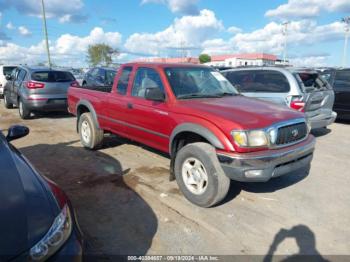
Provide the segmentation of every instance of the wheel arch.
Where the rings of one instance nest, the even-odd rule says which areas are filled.
[[[191,123],[183,123],[175,128],[172,133],[170,137],[169,150],[170,156],[173,158],[176,153],[179,146],[177,143],[182,139],[184,138],[190,140],[193,138],[195,139],[195,142],[207,142],[216,148],[220,149],[224,149],[224,145],[222,143],[214,133],[208,129],[200,125]]]
[[[91,113],[96,128],[100,129],[100,126],[98,121],[96,112],[94,108],[90,102],[85,100],[80,100],[82,101],[79,101],[76,108],[77,124],[76,129],[78,133],[78,125],[80,117],[83,113],[87,113],[87,112]]]

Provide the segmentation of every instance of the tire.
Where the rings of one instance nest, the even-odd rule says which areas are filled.
[[[8,96],[7,92],[4,92],[3,99],[4,97],[4,104],[5,108],[9,109],[13,108],[13,104],[9,102]]]
[[[31,113],[27,106],[25,104],[22,100],[23,99],[19,98],[18,107],[19,114],[21,118],[25,120],[30,118]]]
[[[174,169],[177,182],[180,189],[186,198],[195,205],[203,207],[210,207],[222,201],[227,194],[230,186],[230,179],[225,175],[217,158],[215,148],[209,144],[200,142],[189,144],[180,149],[176,156]],[[195,172],[195,174],[200,174],[201,178],[206,177],[206,182],[202,183],[199,187],[188,185],[188,178],[194,176],[187,170],[202,170],[199,172]],[[199,164],[200,168],[195,168],[195,164]],[[191,169],[187,168],[191,165]],[[203,182],[203,179],[199,180]]]
[[[91,114],[89,113],[85,113],[80,116],[78,126],[80,138],[82,144],[85,148],[93,150],[93,149],[97,149],[102,143],[104,136],[104,131],[96,127]]]

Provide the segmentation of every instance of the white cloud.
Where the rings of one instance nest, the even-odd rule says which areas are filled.
[[[198,0],[142,0],[141,4],[146,4],[150,3],[163,4],[167,5],[170,10],[174,13],[180,13],[188,15],[194,15],[199,13],[198,6],[197,8]]]
[[[328,59],[329,57],[327,56],[322,55],[318,56],[305,56],[294,58],[289,59],[290,63],[295,66],[306,67],[320,67],[329,65]]]
[[[158,55],[168,49],[176,49],[182,46],[195,48],[201,45],[205,41],[216,35],[219,31],[224,29],[221,21],[217,19],[214,12],[205,9],[195,16],[185,16],[175,19],[172,25],[171,25],[163,31],[155,33],[135,33],[128,38],[125,44],[126,49],[131,52],[148,54],[153,55]]]
[[[270,17],[278,17],[283,19],[298,18],[309,18],[314,17],[319,15],[323,12],[350,12],[350,0],[289,0],[286,4],[282,4],[275,9],[268,10],[265,14],[265,16]]]
[[[242,29],[234,26],[232,26],[228,28],[227,31],[232,34],[236,34],[242,32]]]
[[[274,22],[270,22],[263,28],[247,33],[239,33],[235,35],[230,39],[226,41],[219,39],[211,40],[204,42],[202,46],[205,52],[214,53],[224,53],[229,50],[235,50],[235,52],[266,52],[278,55],[282,53],[284,40],[281,29],[282,29],[281,24]],[[343,24],[340,22],[335,22],[324,25],[318,25],[315,21],[307,20],[303,20],[299,21],[295,21],[291,22],[288,28],[288,37],[287,39],[289,48],[293,47],[309,45],[315,45],[319,43],[339,40],[343,38]]]
[[[85,64],[87,49],[89,45],[100,43],[104,43],[109,45],[114,48],[119,48],[121,41],[121,34],[118,32],[104,32],[102,28],[96,27],[86,37],[81,37],[69,34],[62,35],[56,41],[50,41],[50,52],[54,63],[63,66],[73,65],[80,66]],[[6,43],[2,46],[0,46],[0,60],[13,63],[34,64],[39,62],[46,61],[46,57],[45,42],[43,41],[37,44],[28,47],[24,47],[13,43]]]
[[[32,33],[24,26],[20,26],[19,25],[18,30],[20,34],[21,35],[27,37],[32,35]]]
[[[47,18],[61,18],[67,15],[74,17],[86,18],[88,17],[81,15],[81,11],[84,5],[82,0],[71,0],[62,2],[62,0],[45,0],[45,6],[46,14]],[[41,2],[37,0],[3,0],[0,4],[2,9],[7,9],[12,7],[16,9],[19,13],[32,16],[41,17],[42,8],[41,6]],[[81,19],[71,19],[70,22],[81,22]]]
[[[9,22],[6,24],[6,28],[9,30],[14,30],[15,28],[15,26],[11,23],[13,22]]]

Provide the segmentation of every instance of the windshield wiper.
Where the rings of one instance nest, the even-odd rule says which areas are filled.
[[[184,95],[180,95],[176,97],[179,99],[183,99],[200,98],[218,98],[222,97],[221,94],[186,94]]]
[[[235,93],[228,92],[224,92],[222,93],[214,94],[221,97],[226,96],[234,96],[238,94]]]

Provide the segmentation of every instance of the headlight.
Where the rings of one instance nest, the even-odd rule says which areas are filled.
[[[234,141],[241,147],[255,147],[268,146],[269,144],[269,140],[265,131],[261,130],[253,130],[251,131],[233,131],[232,134]]]
[[[69,237],[71,233],[72,229],[72,220],[71,215],[69,209],[67,205],[65,205],[62,210],[60,214],[56,217],[51,227],[44,237],[34,246],[30,250],[30,259],[33,261],[44,261],[54,254],[66,241]]]
[[[311,125],[310,121],[308,120],[306,120],[307,128],[308,129],[308,133],[310,133],[312,128]]]

